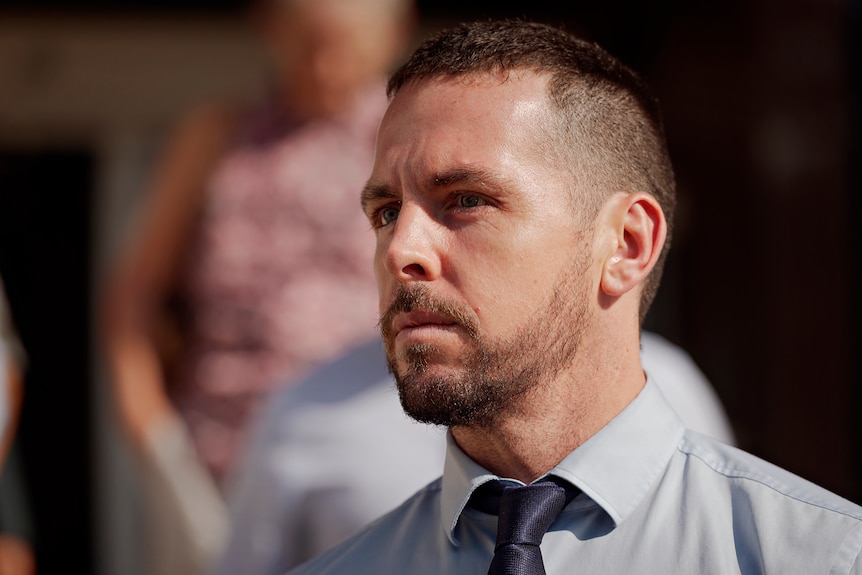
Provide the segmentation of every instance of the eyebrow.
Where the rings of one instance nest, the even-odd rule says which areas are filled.
[[[375,184],[368,182],[364,187],[361,193],[360,199],[363,210],[367,212],[369,204],[396,199],[400,197],[390,186],[383,184]]]
[[[439,188],[443,188],[461,184],[470,184],[485,188],[502,188],[506,186],[506,179],[499,176],[483,168],[465,166],[432,175],[426,183],[429,189]]]
[[[507,178],[501,177],[483,168],[464,166],[433,174],[425,182],[426,189],[432,190],[445,188],[462,184],[468,184],[482,188],[505,189],[508,182]],[[368,182],[361,192],[361,204],[363,209],[367,209],[368,205],[382,201],[400,200],[400,194],[388,185]]]

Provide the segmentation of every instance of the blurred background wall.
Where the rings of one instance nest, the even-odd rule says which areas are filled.
[[[743,447],[858,502],[862,501],[862,431],[858,422],[859,274],[859,89],[859,3],[848,0],[776,0],[732,1],[713,4],[624,0],[556,2],[534,0],[521,6],[500,7],[496,2],[419,1],[420,34],[460,19],[493,16],[525,16],[581,30],[644,74],[661,98],[682,196],[676,238],[662,290],[647,325],[689,350],[718,389]],[[135,477],[107,401],[92,317],[99,278],[128,225],[164,131],[194,104],[216,95],[246,94],[266,82],[267,70],[243,18],[243,4],[237,0],[125,1],[119,9],[114,3],[0,0],[0,269],[30,363],[18,447],[36,538],[39,573],[134,574],[137,561]]]

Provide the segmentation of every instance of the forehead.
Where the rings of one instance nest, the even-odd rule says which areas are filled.
[[[394,115],[409,113],[415,116],[432,115],[468,114],[473,110],[489,121],[501,116],[522,115],[530,111],[547,110],[548,103],[546,93],[547,77],[527,70],[515,70],[510,72],[475,73],[454,77],[442,77],[408,83],[395,96],[390,106],[390,112]]]
[[[474,165],[488,162],[505,164],[511,157],[533,154],[548,137],[546,128],[552,119],[546,94],[547,77],[529,71],[514,71],[505,76],[498,74],[475,74],[454,78],[433,79],[407,84],[394,97],[381,124],[377,144],[376,176],[386,169],[427,169],[438,164]]]

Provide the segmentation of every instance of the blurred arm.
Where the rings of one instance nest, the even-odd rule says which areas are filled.
[[[162,364],[155,338],[155,327],[163,306],[174,284],[191,228],[202,202],[206,182],[226,143],[231,124],[231,113],[224,108],[211,107],[195,113],[179,126],[170,140],[152,181],[136,234],[118,262],[106,285],[104,304],[102,311],[104,347],[112,377],[116,403],[121,420],[136,445],[145,449],[148,429],[166,419],[176,417],[165,391]]]
[[[31,575],[35,573],[35,558],[32,549],[27,541],[20,537],[13,534],[0,534],[0,575]]]
[[[0,375],[0,385],[5,385],[5,389],[0,389],[0,393],[5,393],[6,407],[6,415],[5,424],[0,430],[0,473],[2,473],[4,463],[14,438],[20,413],[20,409],[23,397],[23,377],[21,372],[13,361],[2,361],[4,355],[0,352],[0,369],[4,369],[5,373]]]

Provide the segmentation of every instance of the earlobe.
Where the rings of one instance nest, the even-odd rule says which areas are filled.
[[[660,206],[653,196],[643,193],[633,193],[619,196],[612,208],[614,212],[611,217],[615,239],[614,243],[604,262],[602,271],[601,288],[604,294],[611,297],[618,297],[637,287],[649,274],[659,257],[664,243],[667,231],[667,223]]]

